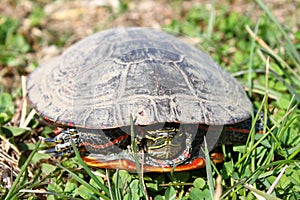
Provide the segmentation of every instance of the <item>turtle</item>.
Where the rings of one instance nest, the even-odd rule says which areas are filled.
[[[237,80],[224,70],[206,53],[191,45],[185,43],[162,30],[152,28],[132,27],[122,27],[103,30],[87,37],[72,45],[60,55],[49,60],[39,66],[29,77],[27,83],[28,98],[33,106],[43,118],[61,128],[57,137],[44,139],[47,142],[55,142],[55,148],[43,151],[58,156],[72,153],[71,140],[75,143],[80,151],[82,158],[88,165],[101,168],[124,169],[131,171],[137,170],[137,162],[144,172],[161,172],[193,170],[205,166],[204,154],[202,150],[204,138],[206,138],[208,149],[212,150],[215,145],[222,142],[229,143],[244,142],[247,138],[251,123],[252,104],[244,90]],[[214,153],[210,156],[217,162],[223,159],[220,154]],[[255,126],[256,132],[260,132],[262,125]],[[222,140],[220,136],[223,131]]]

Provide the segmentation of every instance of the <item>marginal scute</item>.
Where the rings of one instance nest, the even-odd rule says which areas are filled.
[[[109,128],[126,126],[130,125],[130,116],[133,116],[135,124],[143,125],[167,122],[200,123],[214,125],[232,124],[243,120],[249,117],[252,105],[239,83],[219,66],[205,53],[184,43],[172,36],[167,34],[162,31],[148,28],[116,28],[99,32],[84,39],[73,45],[60,56],[54,58],[44,63],[35,71],[31,74],[27,82],[28,96],[33,105],[41,115],[64,124],[72,123],[76,126],[94,128]]]

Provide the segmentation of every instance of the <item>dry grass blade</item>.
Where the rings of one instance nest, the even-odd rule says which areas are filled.
[[[31,193],[42,194],[46,194],[51,195],[49,194],[56,195],[56,193],[52,192],[50,192],[42,190],[33,190],[23,189],[18,192],[23,193]]]
[[[113,194],[110,180],[109,176],[109,172],[107,168],[105,170],[106,174],[106,178],[108,183],[107,186],[108,184],[109,195],[110,193],[111,200],[114,200],[114,198]]]
[[[275,56],[276,56],[276,58],[282,62],[285,62],[270,48],[267,44],[267,43],[258,36],[252,31],[248,25],[245,26],[245,27],[247,31],[250,35],[250,36],[254,38],[258,43],[259,44],[264,48]]]
[[[271,186],[267,192],[267,194],[271,194],[274,190],[276,186],[279,182],[280,179],[283,175],[285,171],[288,167],[288,165],[285,165],[283,169],[281,171],[279,175]]]
[[[4,137],[5,136],[0,135],[0,139],[1,139],[3,143],[2,144],[4,147],[1,149],[6,149],[7,152],[9,148],[10,150],[10,148],[14,150],[17,154],[18,155],[19,155],[20,157],[21,153],[18,148],[9,141],[10,140]]]
[[[300,66],[300,55],[296,47],[291,40],[290,37],[283,26],[281,25],[277,19],[268,8],[261,0],[256,0],[256,3],[261,7],[264,12],[268,17],[276,26],[279,30],[283,36],[287,45],[286,51],[287,49],[288,53],[286,54],[290,54],[292,59],[294,62],[294,63],[299,70]]]
[[[218,175],[217,179],[216,180],[216,187],[214,195],[214,200],[217,200],[221,199],[222,191],[222,186],[221,184],[222,180],[222,176]]]
[[[255,39],[257,42],[259,44],[265,49],[277,60],[281,63],[283,63],[283,66],[288,69],[292,74],[293,72],[293,75],[299,79],[300,79],[300,76],[292,69],[291,68],[284,60],[269,47],[265,41],[258,36],[252,31],[248,25],[245,26],[245,27],[247,31],[250,35],[251,37],[255,38]]]
[[[32,109],[26,118],[22,126],[24,126],[21,128],[26,128],[30,122],[32,118],[33,118],[36,113],[37,112],[33,109]]]
[[[20,172],[16,178],[16,179],[13,184],[5,198],[5,200],[8,200],[14,198],[18,191],[17,191],[19,187],[20,187],[19,182],[21,179],[23,175],[27,169],[27,168],[36,152],[37,152],[39,147],[41,143],[40,140],[36,145],[35,149],[33,150],[26,161],[23,165],[20,171]]]
[[[23,102],[20,121],[19,127],[21,128],[25,128],[27,125],[24,124],[26,118],[27,110],[27,100],[26,95],[27,97],[26,82],[26,77],[24,76],[22,76],[21,79],[22,86]]]

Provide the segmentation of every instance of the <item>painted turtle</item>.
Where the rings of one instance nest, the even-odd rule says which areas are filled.
[[[59,135],[45,141],[56,142],[55,148],[46,151],[59,155],[72,153],[71,140],[75,142],[81,151],[83,160],[88,164],[97,167],[126,169],[133,172],[136,168],[134,154],[143,165],[144,171],[155,171],[160,172],[169,171],[174,167],[175,171],[181,171],[199,168],[205,165],[201,148],[205,134],[210,150],[215,146],[225,124],[224,140],[235,143],[234,136],[241,141],[248,137],[243,131],[248,132],[251,126],[250,113],[252,105],[239,83],[212,60],[206,53],[184,43],[172,36],[159,30],[147,28],[113,28],[92,35],[74,44],[61,55],[46,62],[30,75],[27,85],[29,99],[40,115],[49,121],[65,128]],[[136,147],[136,153],[130,147],[132,141],[130,134],[130,115],[133,119]]]

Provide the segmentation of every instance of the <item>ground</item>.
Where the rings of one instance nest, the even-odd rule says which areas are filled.
[[[222,1],[216,1],[215,8],[212,8],[212,1],[206,0],[192,0],[188,1],[180,0],[154,0],[132,1],[126,0],[122,1],[114,0],[87,0],[61,1],[39,0],[33,1],[27,0],[1,0],[0,9],[0,28],[5,27],[8,18],[12,19],[6,28],[0,29],[0,57],[0,92],[10,93],[15,108],[13,117],[4,123],[0,120],[1,126],[16,127],[22,127],[24,104],[25,99],[22,95],[22,76],[26,77],[41,63],[56,55],[58,55],[75,42],[97,31],[113,27],[130,26],[168,28],[172,27],[175,32],[183,26],[190,30],[188,37],[182,37],[189,32],[180,32],[180,38],[194,44],[200,42],[215,59],[224,65],[231,66],[225,69],[235,72],[239,70],[233,68],[243,62],[232,64],[232,58],[243,60],[244,58],[238,50],[239,46],[235,44],[235,40],[246,40],[249,50],[250,44],[245,27],[238,27],[242,37],[235,35],[228,39],[224,32],[218,29],[212,32],[229,46],[219,48],[218,44],[209,43],[194,33],[198,31],[207,30],[208,25],[205,21],[210,10],[215,10],[215,17],[219,22],[221,18],[228,19],[233,11],[248,19],[254,24],[259,20],[264,21],[260,17],[264,13],[257,3],[253,1],[232,0]],[[25,158],[21,156],[20,150],[25,151],[34,147],[23,147],[22,144],[35,144],[41,131],[45,129],[40,125],[33,128],[27,125],[25,129],[33,135],[16,136],[14,141],[7,141],[2,136],[0,142],[0,168],[4,169],[0,175],[1,181],[6,183],[8,188],[13,184],[9,180],[12,171],[13,176],[17,176],[20,171],[19,163]],[[289,36],[299,50],[299,40],[295,34],[299,32],[300,20],[300,0],[265,0],[264,2],[285,29],[289,30]],[[278,47],[275,42],[284,42],[276,36],[278,31],[273,31],[271,35],[264,35],[273,39],[268,43],[276,53],[285,54],[284,45]],[[277,107],[285,100],[277,93],[272,93],[268,96],[277,103],[269,107],[270,112],[279,113],[281,109]],[[192,23],[194,18],[200,18],[205,15],[205,20],[199,20],[191,27],[185,23],[190,16]],[[252,96],[253,100],[262,101],[261,90]],[[195,17],[190,11],[200,6],[203,13],[198,13]],[[286,89],[282,96],[286,97],[288,93]],[[287,109],[288,100],[283,107]],[[230,29],[234,29],[235,25],[230,25]],[[29,178],[35,176],[29,173]],[[228,30],[234,34],[235,30]],[[295,74],[300,73],[295,69]],[[293,63],[289,59],[287,63]]]

